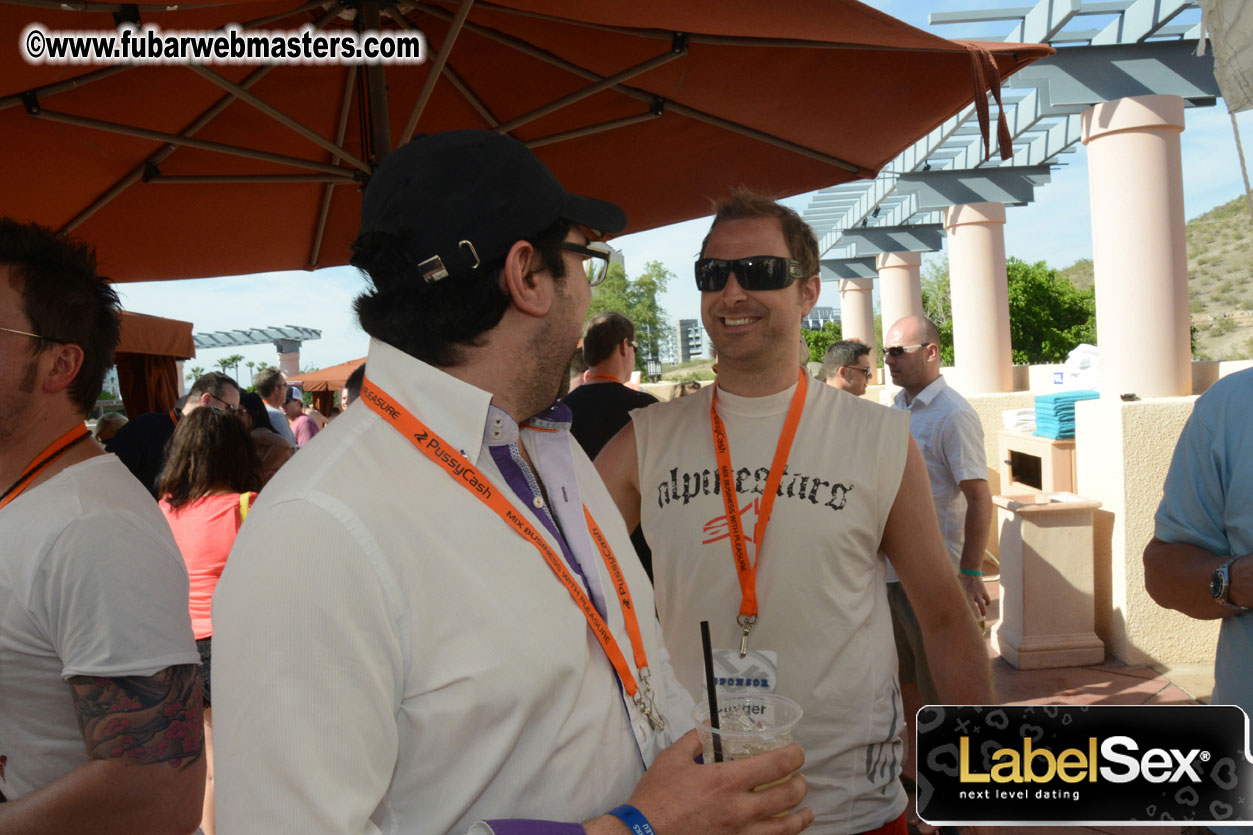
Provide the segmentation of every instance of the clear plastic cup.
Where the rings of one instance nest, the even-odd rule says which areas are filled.
[[[798,703],[786,697],[771,693],[726,695],[719,697],[719,729],[711,728],[709,720],[709,706],[707,700],[696,703],[692,715],[703,748],[703,762],[714,763],[714,738],[719,740],[723,760],[739,760],[784,747],[793,741],[794,731],[804,712]]]

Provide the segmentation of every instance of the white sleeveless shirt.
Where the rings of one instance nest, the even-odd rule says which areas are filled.
[[[757,568],[758,621],[750,637],[750,648],[778,653],[777,692],[800,702],[805,712],[795,735],[806,751],[807,804],[817,811],[812,833],[855,833],[881,826],[901,813],[907,801],[899,783],[902,717],[893,634],[885,592],[884,560],[877,550],[903,475],[909,435],[908,415],[810,381],[799,426],[777,494]],[[709,620],[714,649],[739,649],[741,633],[736,620],[742,600],[717,472],[709,413],[712,385],[695,395],[633,411],[641,493],[641,521],[653,555],[656,602],[672,664],[682,684],[699,700],[704,694],[704,672],[699,623]],[[718,391],[718,412],[727,430],[740,510],[750,560],[759,556],[752,538],[764,486],[795,386],[772,396],[748,399]]]

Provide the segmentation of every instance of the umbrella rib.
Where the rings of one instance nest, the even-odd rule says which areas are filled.
[[[98,197],[59,230],[60,234],[66,234],[85,221],[145,175],[151,166],[157,165],[169,157],[178,147],[173,144],[166,144]],[[213,104],[181,131],[181,135],[193,135],[223,112],[236,98],[232,95],[226,95]],[[248,90],[275,68],[271,65],[257,68],[240,82],[240,86]],[[71,89],[92,75],[131,68],[122,67],[103,70],[51,86]],[[321,28],[338,14],[342,4],[336,2],[314,24],[315,28]]]
[[[687,117],[721,127],[748,137],[858,174],[863,177],[873,176],[874,172],[853,163],[752,128],[697,110],[641,89],[621,84],[614,84],[610,89],[650,105],[659,100],[664,102],[665,108]],[[465,28],[529,56],[593,81],[603,80],[599,74],[561,58],[520,39],[506,35],[497,30],[467,21]],[[420,8],[430,15],[447,20],[448,13],[441,9],[424,5]]]
[[[592,125],[527,141],[524,144],[531,149],[596,134],[646,121],[650,121],[659,117],[662,113],[656,112],[648,112]]]
[[[912,47],[844,42],[778,38],[765,38],[710,35],[687,33],[690,42],[713,45],[780,47],[813,49],[820,48],[855,50],[924,52],[961,54],[967,50],[957,45],[950,47]],[[480,7],[506,14],[640,38],[671,40],[674,33],[668,30],[654,29],[640,29],[587,22],[531,10],[514,8],[480,0]]]
[[[594,94],[616,87],[619,83],[657,68],[686,55],[686,49],[681,50],[672,50],[622,71],[612,76],[602,78],[599,82],[583,88],[499,125],[494,129],[499,133],[508,133],[516,128],[575,103]]]
[[[135,68],[135,64],[119,66],[106,66],[102,69],[94,70],[54,84],[47,84],[29,91],[41,99],[81,87],[94,81],[99,81]],[[326,5],[326,0],[312,0],[305,4],[279,14],[247,21],[241,25],[243,29],[254,29],[294,15]],[[50,9],[69,9],[84,12],[89,4],[65,4],[58,0],[0,0],[0,4],[44,6]],[[312,28],[319,29],[338,14],[344,5],[337,2]],[[0,99],[0,111],[21,104],[21,92]],[[94,11],[121,11],[122,5],[101,5]],[[195,9],[228,4],[203,4],[198,6],[179,4],[178,9]],[[169,6],[161,5],[158,10],[166,10]]]
[[[286,18],[322,7],[326,5],[326,0],[309,0],[311,1],[295,8],[271,15],[242,23],[241,28],[250,29],[268,25],[272,23]],[[336,15],[342,8],[342,3],[335,3],[333,9]],[[319,29],[328,20],[325,18],[314,26]]]
[[[604,79],[600,74],[579,66],[535,46],[527,42],[482,25],[467,21],[463,27],[469,30],[529,56],[545,62],[590,81],[596,82]],[[650,94],[619,85],[612,89],[643,102],[651,103],[654,97]],[[414,4],[419,10],[445,21],[450,20],[452,15],[439,8],[420,4]]]
[[[336,144],[324,138],[312,130],[215,72],[202,65],[188,63],[187,68],[243,101],[336,156],[346,161],[354,167],[365,173],[371,173],[368,165]]]
[[[446,65],[444,69],[445,76],[453,87],[469,102],[484,119],[490,127],[495,128],[500,122],[491,112],[486,105],[460,76],[451,65]]]
[[[45,110],[41,110],[36,117],[57,122],[163,142],[178,146],[183,146],[255,159],[337,175],[343,174],[344,168],[304,159],[221,143],[204,140],[85,117]]]
[[[90,2],[86,0],[73,0],[69,2],[60,2],[60,0],[4,0],[4,4],[80,12],[116,13],[123,11],[126,4]],[[221,8],[236,5],[231,2],[210,3],[178,4],[177,10],[213,8]],[[169,6],[153,9],[153,11],[166,11]]]
[[[490,127],[496,127],[500,122],[485,104],[461,77],[449,63],[444,63],[442,69],[444,77],[448,79],[450,83],[483,118]],[[389,6],[384,12],[403,29],[411,31],[417,28],[394,6]]]
[[[41,99],[77,88],[135,68],[131,66],[121,65],[101,68],[63,81],[34,88],[28,92],[33,93],[37,98]],[[17,93],[0,98],[0,110],[6,109],[13,106],[23,105],[23,93]]]
[[[329,186],[354,184],[356,181],[351,176],[336,176],[328,174],[266,174],[244,175],[161,175],[150,180],[149,184],[162,185],[174,184],[178,185],[211,183],[215,184],[302,183],[325,183]]]
[[[369,99],[370,137],[369,149],[376,164],[388,155],[392,148],[390,132],[390,121],[385,70],[383,64],[366,64],[364,70],[366,91]],[[364,32],[381,29],[381,0],[362,0],[358,19]]]
[[[834,157],[768,133],[668,100],[665,107],[679,114],[780,148],[822,162],[833,165],[862,177],[875,177],[875,172],[842,159]]]
[[[328,183],[324,189],[309,260],[310,266],[317,267],[333,194],[333,185]],[[357,65],[350,65],[346,74],[344,92],[342,97],[337,132],[336,144],[342,146],[345,137],[352,96],[356,81]],[[338,162],[338,155],[332,155],[331,163]]]
[[[177,146],[170,144],[166,144],[98,197],[60,229],[60,234],[67,234],[118,196],[126,189],[142,178],[150,165],[156,166],[176,150]],[[227,105],[234,100],[234,96],[224,96],[204,112],[181,132],[184,136],[194,134],[224,110]],[[250,87],[271,71],[273,66],[260,67],[242,81],[242,85]]]
[[[448,32],[424,81],[423,87],[411,112],[401,136],[401,145],[407,143],[412,137],[418,122],[425,109],[457,38],[475,0],[461,0]]]

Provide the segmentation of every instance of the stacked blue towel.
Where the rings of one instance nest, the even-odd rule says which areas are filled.
[[[1087,390],[1078,390],[1038,396],[1035,399],[1036,426],[1034,435],[1055,439],[1073,438],[1075,434],[1075,403],[1081,400],[1095,399],[1100,397],[1098,392]]]

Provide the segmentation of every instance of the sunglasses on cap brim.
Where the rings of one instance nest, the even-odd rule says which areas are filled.
[[[786,288],[804,274],[799,262],[794,259],[778,256],[754,256],[731,260],[704,258],[695,261],[695,275],[697,287],[701,292],[719,291],[724,288],[730,275],[734,273],[741,288],[750,291],[776,290]]]

